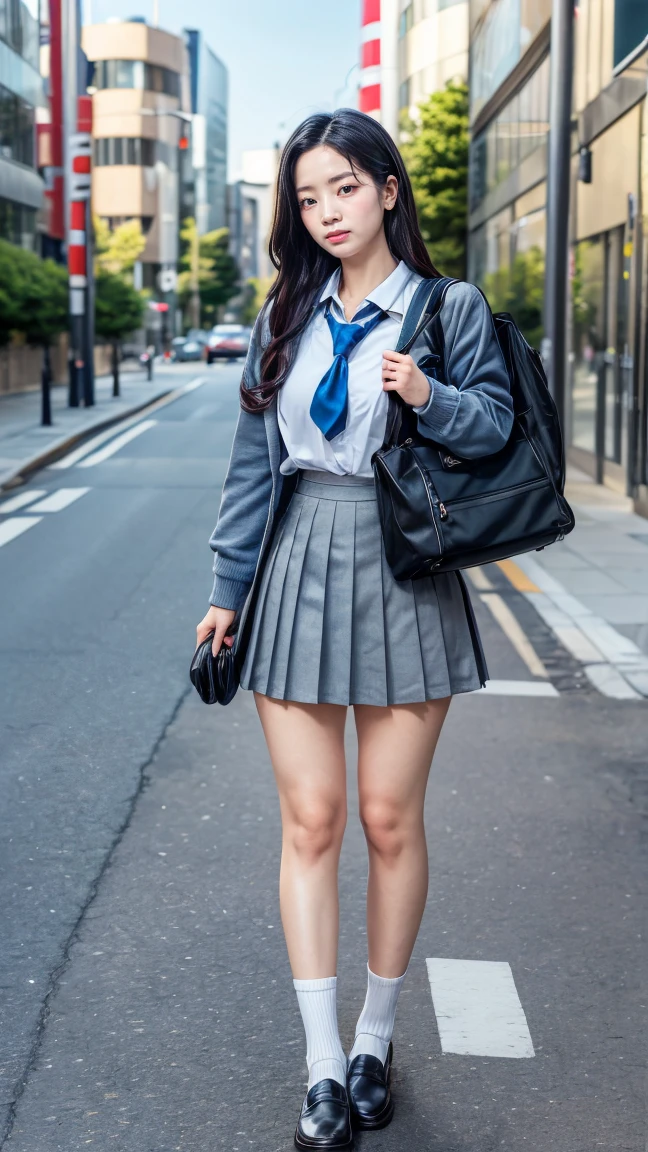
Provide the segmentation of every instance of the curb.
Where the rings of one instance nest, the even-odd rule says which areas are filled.
[[[163,390],[148,398],[145,402],[137,403],[115,415],[101,419],[91,425],[79,430],[51,446],[36,456],[31,457],[18,464],[13,472],[0,483],[0,492],[19,486],[34,472],[52,463],[67,453],[69,449],[79,444],[87,438],[142,412],[177,389],[166,386]]]

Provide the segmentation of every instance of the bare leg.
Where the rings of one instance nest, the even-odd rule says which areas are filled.
[[[400,977],[407,968],[425,907],[428,885],[428,860],[423,817],[424,799],[431,762],[451,698],[417,704],[382,707],[355,705],[355,715],[358,738],[358,777],[360,812],[369,852],[369,876],[367,898],[367,918],[369,967],[375,974],[388,978]]]
[[[338,888],[338,863],[346,821],[346,773],[344,747],[345,706],[322,704],[311,705],[274,699],[255,692],[255,700],[268,747],[279,792],[283,836],[280,878],[280,903],[282,920],[293,977],[306,980],[330,977],[336,973],[339,923]]]

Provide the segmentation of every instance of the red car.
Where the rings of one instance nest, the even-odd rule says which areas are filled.
[[[206,360],[209,365],[217,358],[232,358],[245,357],[248,350],[251,332],[249,328],[236,324],[220,324],[212,327],[205,350]]]

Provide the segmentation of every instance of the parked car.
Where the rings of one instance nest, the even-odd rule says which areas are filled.
[[[184,346],[187,338],[183,336],[177,336],[172,339],[170,347],[171,354],[171,358],[175,361],[179,360],[180,356],[180,353]]]
[[[246,357],[250,341],[251,329],[240,324],[220,324],[214,326],[210,334],[206,349],[206,360],[209,365],[217,358],[231,358]]]
[[[176,355],[179,362],[198,361],[203,359],[205,344],[198,340],[194,340],[186,339]]]

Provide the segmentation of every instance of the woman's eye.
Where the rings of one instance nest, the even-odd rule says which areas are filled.
[[[314,199],[306,197],[300,200],[300,207],[306,207],[310,204],[315,203]]]
[[[352,185],[348,184],[350,185],[345,185],[340,188],[340,191],[346,193],[354,190],[356,186]]]

